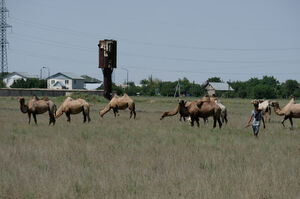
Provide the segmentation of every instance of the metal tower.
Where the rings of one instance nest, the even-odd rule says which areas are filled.
[[[6,7],[5,0],[0,0],[0,11],[1,17],[0,22],[1,36],[0,34],[1,39],[0,43],[1,47],[1,75],[2,75],[6,72],[8,72],[8,67],[7,54],[7,50],[8,42],[6,36],[6,30],[7,28],[11,28],[12,26],[6,23],[6,19],[8,15],[9,10]]]

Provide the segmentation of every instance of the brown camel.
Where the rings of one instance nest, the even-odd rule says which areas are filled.
[[[212,116],[214,121],[213,128],[217,127],[216,126],[216,122],[218,121],[219,127],[220,129],[222,127],[222,123],[220,117],[221,119],[221,111],[222,111],[219,105],[214,102],[215,101],[200,99],[202,100],[196,100],[195,102],[197,106],[199,109],[198,117],[205,118],[211,117]],[[193,120],[192,117],[191,119]],[[197,124],[198,126],[198,123]]]
[[[208,117],[213,116],[214,120],[214,124],[213,126],[215,129],[216,125],[216,121],[218,121],[220,129],[222,125],[220,118],[221,110],[219,106],[216,103],[209,100],[207,101],[203,101],[202,99],[191,102],[188,102],[183,100],[179,100],[179,103],[177,107],[172,111],[163,113],[161,117],[161,120],[163,117],[176,115],[180,110],[182,112],[181,113],[185,114],[190,117],[191,126],[195,126],[194,125],[195,120],[199,128],[199,117],[203,118],[205,122]]]
[[[118,113],[118,110],[125,110],[127,107],[130,111],[130,118],[132,117],[132,113],[134,115],[134,119],[136,118],[135,105],[134,101],[125,93],[122,97],[117,96],[119,95],[114,95],[114,96],[109,103],[104,109],[99,112],[100,116],[102,117],[108,112],[112,109],[113,109],[114,115],[116,118],[116,114]]]
[[[36,114],[42,114],[48,111],[50,120],[49,121],[49,126],[52,122],[53,126],[55,123],[55,117],[54,117],[56,110],[56,105],[50,100],[46,97],[42,98],[44,99],[39,99],[37,96],[33,96],[25,105],[25,99],[23,98],[19,98],[20,108],[20,109],[22,113],[26,113],[28,114],[29,122],[28,122],[30,125],[31,117],[31,113],[33,116],[35,124],[37,124]]]
[[[89,114],[89,104],[83,99],[77,98],[79,99],[72,99],[71,97],[67,97],[63,103],[61,105],[57,111],[55,118],[61,117],[60,116],[64,113],[65,113],[67,117],[67,121],[70,122],[71,120],[70,114],[77,114],[81,112],[83,113],[84,121],[83,119],[84,124],[86,122],[86,118],[88,118],[88,122],[92,121],[91,120]]]
[[[267,119],[267,112],[269,116],[268,115],[268,120],[270,123],[271,117],[271,102],[269,100],[255,99],[250,102],[253,104],[258,103],[259,105],[258,109],[263,111],[263,114],[266,122]]]
[[[300,118],[300,103],[296,104],[294,98],[292,98],[288,104],[281,109],[280,110],[279,103],[277,102],[272,102],[271,105],[274,109],[274,111],[277,115],[282,116],[284,116],[284,118],[281,123],[285,127],[284,123],[285,121],[285,120],[289,119],[291,124],[291,129],[293,129],[293,123],[292,118]]]

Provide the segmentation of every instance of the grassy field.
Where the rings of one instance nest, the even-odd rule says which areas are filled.
[[[37,115],[38,125],[28,123],[27,115],[20,112],[17,98],[3,96],[0,100],[0,198],[266,198],[300,198],[300,120],[295,119],[293,132],[287,128],[283,128],[280,122],[282,118],[272,113],[271,123],[266,123],[266,129],[261,128],[259,139],[254,139],[251,128],[242,128],[249,118],[252,107],[248,100],[236,99],[221,99],[222,103],[228,108],[230,122],[221,129],[212,129],[212,118],[206,126],[201,120],[200,128],[192,127],[186,122],[179,122],[179,115],[159,121],[161,113],[174,108],[178,101],[173,98],[156,98],[135,97],[137,116],[136,120],[129,120],[129,111],[120,111],[120,116],[115,119],[111,111],[101,120],[98,113],[108,102],[102,98],[92,97],[87,101],[91,104],[91,121],[88,125],[82,123],[82,114],[72,116],[72,122],[68,124],[64,115],[58,119],[55,126],[48,126],[48,114]],[[63,100],[61,97],[51,99],[59,106]],[[280,100],[281,106],[287,102]],[[286,127],[291,125],[286,121]]]

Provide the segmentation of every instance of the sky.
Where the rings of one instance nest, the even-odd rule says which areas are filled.
[[[116,83],[122,83],[126,81],[128,71],[129,81],[133,81],[137,84],[142,80],[150,76],[165,81],[174,81],[184,77],[201,84],[210,77],[219,77],[224,81],[245,81],[253,77],[261,78],[265,75],[273,76],[281,82],[291,78],[300,82],[300,0],[189,0],[185,1],[179,0],[84,0],[6,0],[6,5],[10,12],[6,23],[12,25],[12,30],[7,30],[7,38],[9,42],[8,57],[8,72],[18,71],[39,75],[42,67],[49,67],[51,75],[60,72],[72,72],[78,75],[85,74],[103,80],[102,70],[98,68],[98,46],[99,40],[108,39],[114,39],[118,41],[117,62],[117,68],[114,72],[113,79]]]

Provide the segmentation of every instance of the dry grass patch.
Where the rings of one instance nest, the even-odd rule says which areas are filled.
[[[266,123],[267,129],[261,129],[258,140],[254,139],[250,128],[246,129],[242,128],[249,117],[252,107],[248,100],[234,99],[222,99],[222,103],[228,107],[229,113],[229,123],[221,129],[212,129],[212,118],[206,126],[201,121],[200,128],[190,127],[188,123],[180,122],[178,116],[159,121],[161,112],[174,108],[178,102],[172,98],[154,98],[136,97],[137,120],[129,120],[129,111],[120,111],[120,115],[116,120],[110,112],[101,120],[98,113],[108,101],[91,101],[91,124],[82,124],[82,114],[72,116],[72,122],[68,125],[65,115],[58,119],[55,126],[48,126],[48,114],[38,116],[38,125],[27,125],[27,116],[19,112],[17,98],[0,98],[0,122],[1,126],[0,137],[0,198],[157,198],[294,198],[299,197],[300,184],[300,120],[295,120],[295,130],[284,129],[279,122],[281,118],[272,114],[272,123]],[[59,107],[61,100],[53,98]]]

